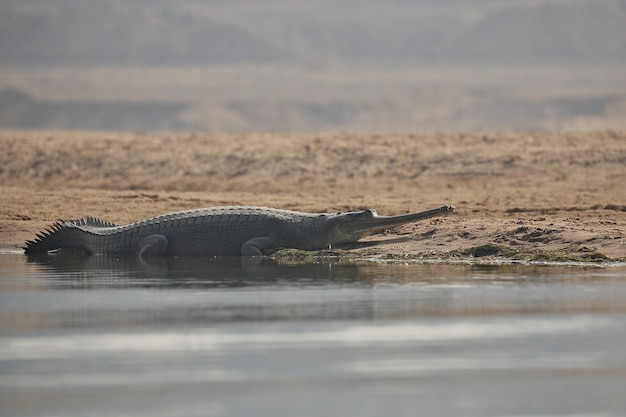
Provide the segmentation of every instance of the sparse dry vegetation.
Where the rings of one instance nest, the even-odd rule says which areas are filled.
[[[0,245],[13,248],[58,218],[76,218],[91,214],[120,224],[169,211],[216,205],[261,205],[305,211],[342,211],[373,207],[381,214],[398,214],[450,202],[458,208],[455,214],[371,236],[349,250],[357,254],[399,257],[448,256],[517,256],[526,259],[565,259],[596,260],[626,258],[626,192],[622,182],[626,175],[626,133],[613,131],[530,134],[398,134],[390,135],[354,133],[282,135],[270,134],[229,135],[161,135],[44,131],[1,131],[0,136],[0,187],[2,207],[0,214]],[[569,175],[555,177],[554,173],[566,169]]]

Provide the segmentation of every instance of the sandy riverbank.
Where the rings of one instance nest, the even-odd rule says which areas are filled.
[[[450,133],[393,134],[358,133],[308,134],[188,135],[39,131],[0,131],[0,248],[15,248],[57,219],[75,218],[90,215],[122,224],[169,211],[216,205],[260,205],[304,211],[327,212],[374,208],[384,215],[420,210],[444,204],[455,204],[457,213],[369,237],[366,245],[358,245],[351,250],[371,254],[448,256],[461,250],[467,256],[498,252],[506,256],[532,256],[538,253],[573,259],[626,259],[626,132],[573,132],[526,134],[472,134]]]

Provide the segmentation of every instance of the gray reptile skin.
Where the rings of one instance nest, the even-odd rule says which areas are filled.
[[[242,206],[206,208],[169,213],[130,224],[119,226],[102,220],[91,218],[57,222],[32,241],[27,241],[23,249],[28,254],[67,248],[83,250],[91,254],[109,254],[151,256],[260,256],[282,248],[292,248],[306,250],[324,249],[337,245],[355,242],[369,233],[451,212],[455,209],[449,204],[433,209],[399,216],[379,216],[371,209],[355,212],[328,214],[305,213],[271,208]]]

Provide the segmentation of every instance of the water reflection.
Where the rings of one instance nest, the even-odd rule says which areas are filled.
[[[423,284],[500,283],[515,282],[519,284],[545,282],[603,281],[623,277],[624,267],[606,268],[592,265],[580,266],[534,264],[463,264],[429,263],[377,263],[346,259],[320,258],[314,262],[283,259],[255,259],[235,257],[161,257],[148,258],[105,256],[80,256],[65,254],[42,254],[24,258],[32,267],[32,272],[48,279],[50,285],[77,285],[175,288],[212,288],[281,285],[318,285],[332,283],[340,284],[357,283],[364,285],[395,284]]]
[[[181,415],[250,416],[303,415],[412,416],[418,414],[434,416],[571,415],[617,416],[626,414],[626,398],[622,394],[626,376],[626,268],[619,266],[605,268],[523,265],[379,264],[322,259],[316,263],[298,263],[264,259],[254,264],[240,259],[167,258],[144,261],[131,257],[84,257],[52,255],[34,258],[16,254],[0,256],[0,415],[47,415],[162,416]]]
[[[36,257],[29,257],[28,262],[37,266],[39,270],[53,278],[58,285],[82,282],[86,285],[116,285],[139,287],[180,288],[211,288],[259,286],[276,285],[281,283],[304,284],[319,284],[335,281],[348,282],[362,280],[355,265],[324,263],[303,263],[292,265],[286,265],[270,259],[256,259],[233,257],[212,258],[208,257],[158,257],[141,259],[136,257],[88,256],[54,255],[44,255]]]
[[[15,331],[49,328],[94,328],[184,325],[205,325],[211,323],[322,320],[326,321],[407,319],[423,317],[486,316],[509,314],[542,314],[626,311],[626,283],[622,268],[551,267],[532,265],[378,264],[327,259],[316,263],[302,263],[264,259],[253,262],[239,258],[157,258],[145,260],[129,257],[48,255],[28,258],[16,254],[11,268],[0,266],[0,330]]]

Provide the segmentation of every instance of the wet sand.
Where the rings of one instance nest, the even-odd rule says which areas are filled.
[[[382,134],[368,133],[210,135],[206,134],[158,134],[0,130],[0,248],[17,248],[55,220],[94,216],[121,224],[170,211],[217,205],[258,205],[304,211],[329,212],[374,208],[382,215],[398,214],[449,204],[456,205],[456,213],[374,235],[349,248],[350,253],[370,256],[444,258],[502,257],[527,259],[600,261],[626,259],[626,132],[606,131],[514,134],[510,133],[467,134],[457,133]]]

